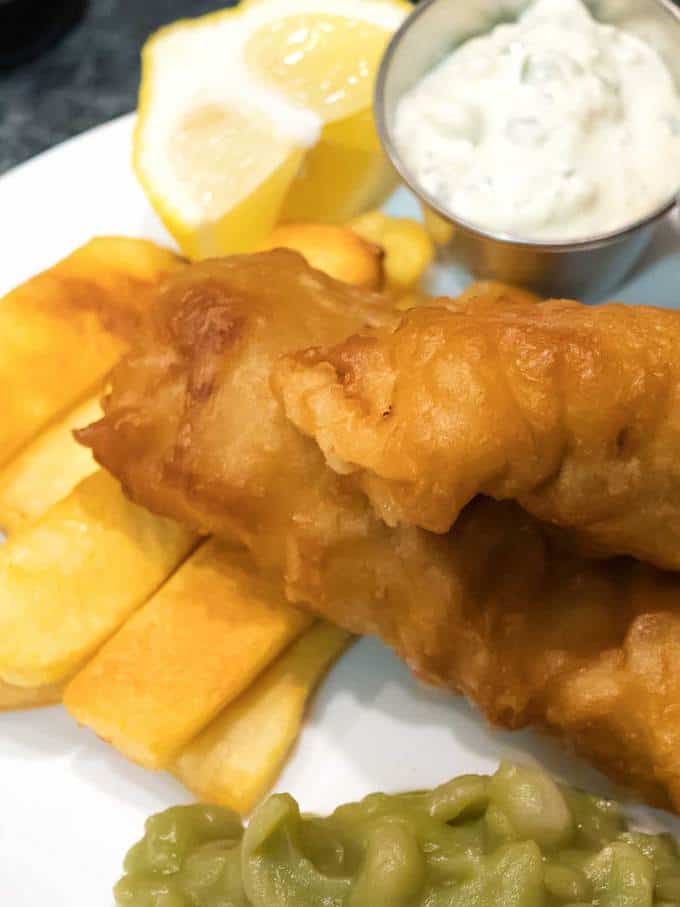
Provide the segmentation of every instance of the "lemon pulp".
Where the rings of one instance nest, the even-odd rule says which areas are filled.
[[[315,111],[325,123],[345,118],[371,105],[374,76],[390,36],[388,32],[374,24],[341,16],[318,14],[286,17],[262,27],[250,38],[246,46],[245,57],[250,69],[300,106]]]
[[[246,60],[253,72],[283,93],[293,102],[315,112],[325,124],[319,142],[307,156],[288,193],[280,214],[281,221],[343,222],[357,212],[378,203],[393,185],[393,176],[382,154],[371,111],[374,76],[390,34],[374,24],[339,16],[307,14],[287,17],[263,26],[250,38],[245,51]]]
[[[284,197],[301,163],[303,152],[284,137],[273,138],[267,123],[223,106],[213,104],[191,110],[181,119],[168,143],[168,161],[182,184],[183,196],[194,208],[201,221],[200,226],[184,239],[183,245],[191,257],[198,258],[215,254],[222,246],[232,252],[246,251],[273,228]]]

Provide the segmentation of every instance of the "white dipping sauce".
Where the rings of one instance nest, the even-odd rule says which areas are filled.
[[[465,42],[405,94],[396,111],[395,138],[398,151],[417,182],[450,213],[488,230],[526,239],[568,240],[615,230],[651,212],[680,189],[680,98],[669,71],[654,48],[625,31],[595,21],[580,0],[536,0],[516,23],[499,25],[489,33]]]

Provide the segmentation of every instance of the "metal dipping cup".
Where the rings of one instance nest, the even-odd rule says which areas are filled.
[[[399,175],[424,206],[435,242],[477,278],[490,278],[527,287],[545,296],[600,299],[620,284],[646,248],[659,221],[677,204],[677,192],[644,217],[613,231],[561,242],[522,239],[489,230],[460,218],[424,190],[401,157],[392,134],[397,105],[401,96],[455,47],[470,38],[488,31],[501,22],[514,22],[529,4],[528,0],[422,0],[393,37],[387,49],[377,77],[374,111],[381,142]],[[680,10],[669,0],[584,0],[595,18],[639,36],[655,47],[670,70],[680,93]]]

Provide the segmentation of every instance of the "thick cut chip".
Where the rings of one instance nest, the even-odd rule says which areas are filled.
[[[182,262],[173,254],[148,241],[120,238],[99,238],[93,240],[59,263],[10,292],[0,303],[0,382],[3,388],[3,417],[0,426],[0,465],[5,463],[25,443],[60,413],[77,402],[100,382],[124,350],[147,306],[149,290],[161,276],[179,268]]]
[[[70,492],[83,479],[95,471],[97,466],[90,452],[74,441],[72,432],[97,420],[101,414],[99,398],[89,398],[39,435],[20,452],[0,473],[0,525],[5,532],[14,533],[41,515]]]
[[[88,726],[130,758],[149,768],[163,768],[225,705],[239,695],[276,656],[312,622],[309,616],[287,604],[280,585],[259,574],[245,549],[228,546],[212,540],[202,545],[144,607],[136,613],[73,680],[65,692],[65,705],[78,721]]]
[[[247,813],[270,787],[299,732],[307,700],[329,667],[351,640],[350,634],[332,624],[321,622],[309,630],[278,659],[240,699],[230,706],[195,740],[182,752],[174,767],[174,773],[200,799],[230,807],[241,813]]]
[[[605,505],[623,505],[626,473],[635,481],[647,479],[645,450],[657,451],[656,476],[680,490],[680,314],[644,307],[581,307],[574,303],[500,303],[497,295],[413,310],[396,330],[377,298],[305,268],[291,251],[279,251],[195,266],[170,281],[155,311],[153,332],[114,374],[105,419],[81,435],[143,503],[219,535],[242,538],[256,557],[285,579],[287,595],[353,632],[382,636],[421,678],[467,695],[493,723],[515,729],[532,725],[550,730],[617,779],[633,786],[653,802],[680,810],[680,578],[625,559],[585,559],[568,553],[572,535],[542,525],[513,502],[498,502],[479,495],[467,506],[449,533],[437,534],[404,525],[391,529],[379,519],[352,477],[328,468],[319,448],[290,427],[274,397],[270,378],[287,350],[317,347],[300,360],[313,363],[331,336],[360,332],[335,361],[346,378],[336,393],[345,406],[353,393],[356,409],[352,422],[325,419],[323,427],[362,447],[356,433],[393,425],[391,446],[365,452],[391,455],[386,467],[416,459],[444,437],[464,443],[485,421],[487,448],[507,426],[499,406],[517,386],[538,405],[546,392],[572,430],[564,457],[583,457],[566,475],[567,481],[587,479],[591,498]],[[604,410],[619,406],[637,373],[639,393],[630,395],[623,437],[614,431],[599,463],[591,439]],[[657,528],[637,538],[673,544],[668,525],[680,495],[677,490],[662,499],[645,495]],[[456,312],[469,329],[468,341],[438,356],[440,336],[431,323]],[[511,467],[531,469],[541,451],[536,432],[530,459],[506,455],[497,477],[506,478]],[[533,343],[530,324],[557,318],[551,347]],[[479,334],[480,325],[509,322],[503,347]],[[445,408],[432,411],[464,354],[469,365],[450,386]],[[442,475],[449,461],[440,456],[417,488]],[[498,393],[492,402],[472,392],[483,378]],[[461,481],[480,468],[479,457],[468,457]],[[470,404],[457,421],[443,416],[465,400]],[[603,319],[599,354],[591,320]],[[405,334],[412,340],[396,357],[384,347],[400,346]],[[501,348],[510,364],[514,353],[519,365],[500,369]],[[401,388],[395,409],[389,408],[395,380]],[[593,396],[586,393],[600,373],[603,377]],[[533,377],[543,367],[551,384]]]
[[[0,548],[0,678],[17,686],[39,686],[57,683],[73,673],[129,615],[151,595],[195,545],[195,536],[177,523],[156,516],[129,501],[114,478],[100,471],[82,481],[70,495]]]
[[[292,223],[278,226],[261,245],[260,249],[288,248],[299,252],[311,266],[340,281],[369,289],[380,289],[383,283],[382,250],[378,245],[364,240],[348,227],[313,223]]]
[[[349,225],[364,240],[378,244],[384,250],[385,256],[384,264],[387,281],[394,288],[406,289],[416,286],[433,260],[434,250],[432,243],[423,225],[409,218],[394,218],[386,215],[381,211],[377,210],[368,212],[352,220]]]
[[[62,685],[50,685],[39,687],[18,687],[0,681],[0,711],[19,710],[34,708],[55,704],[61,701],[62,693]]]

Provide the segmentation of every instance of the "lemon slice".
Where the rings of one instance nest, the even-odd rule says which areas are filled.
[[[195,258],[254,249],[280,220],[343,221],[378,201],[393,185],[393,176],[379,146],[370,109],[375,74],[386,43],[410,7],[400,0],[249,0],[237,8],[168,26],[152,37],[143,51],[143,72],[133,158],[136,173],[151,202],[186,254]]]

